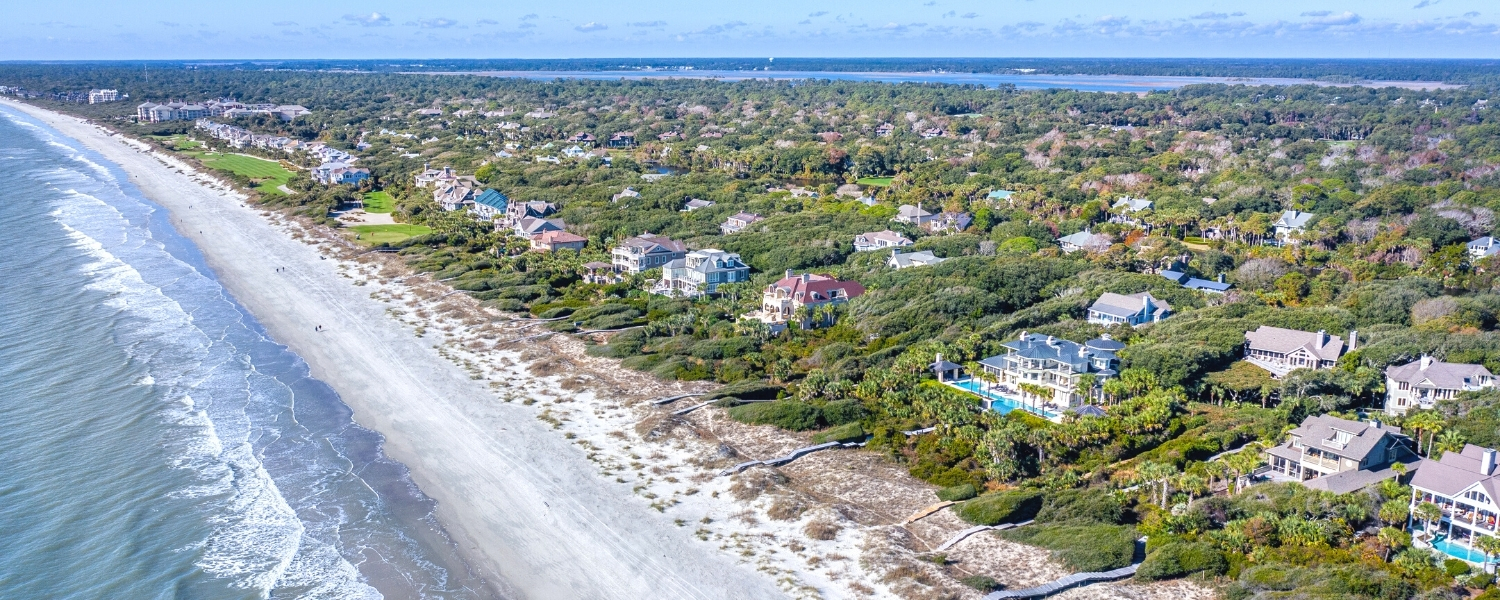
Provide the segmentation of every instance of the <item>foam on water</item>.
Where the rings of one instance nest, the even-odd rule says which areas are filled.
[[[377,586],[413,598],[476,598],[482,584],[453,560],[454,552],[431,516],[432,504],[411,482],[404,468],[379,452],[381,437],[350,422],[348,410],[327,387],[309,378],[301,360],[272,341],[215,280],[191,245],[171,231],[153,205],[142,199],[109,162],[23,117],[0,108],[0,155],[18,162],[0,168],[29,192],[8,199],[0,217],[53,226],[59,243],[33,251],[32,261],[53,261],[29,270],[0,262],[0,275],[12,278],[0,292],[0,326],[23,315],[35,322],[49,311],[6,311],[34,298],[17,291],[36,270],[53,269],[52,278],[37,278],[35,289],[77,316],[79,333],[100,330],[125,361],[115,382],[105,360],[86,373],[66,374],[71,362],[42,357],[47,351],[69,356],[67,332],[18,321],[17,338],[25,332],[44,344],[0,346],[0,360],[12,365],[55,364],[60,377],[138,390],[143,403],[91,416],[106,432],[29,428],[22,407],[0,397],[0,423],[9,435],[80,436],[60,443],[94,447],[105,455],[129,450],[153,456],[163,470],[150,481],[95,491],[117,498],[122,510],[150,516],[152,538],[123,514],[119,530],[137,539],[87,539],[89,546],[118,544],[165,548],[160,552],[143,552],[137,563],[170,575],[169,587],[143,594],[144,577],[109,573],[72,573],[75,578],[97,577],[101,591],[90,588],[85,596],[144,597],[170,589],[221,590],[240,590],[256,597],[381,599]],[[44,517],[66,522],[72,499],[66,493],[67,478],[42,471],[12,474],[0,465],[0,481],[15,478],[29,484],[0,493],[26,493],[30,520]],[[75,594],[41,578],[28,581],[6,576],[37,568],[0,556],[0,597]],[[0,508],[0,543],[28,541],[8,533],[5,510]],[[156,498],[132,496],[148,486],[166,486]],[[91,408],[113,400],[106,394],[77,406]],[[43,372],[20,369],[13,376],[39,378]],[[42,461],[37,468],[67,469],[67,464]],[[42,437],[17,442],[56,445]],[[140,473],[155,473],[150,465],[138,464]]]

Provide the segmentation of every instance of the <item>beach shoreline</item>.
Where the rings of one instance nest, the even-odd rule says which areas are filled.
[[[311,244],[287,235],[237,193],[204,185],[213,179],[195,173],[192,167],[78,118],[7,100],[4,104],[27,113],[117,164],[147,197],[166,210],[176,230],[195,243],[220,281],[278,342],[287,345],[307,362],[314,377],[331,385],[353,411],[356,422],[384,435],[384,453],[407,466],[418,486],[438,503],[436,516],[471,567],[493,584],[491,594],[509,598],[759,598],[779,595],[777,587],[765,577],[695,543],[686,532],[631,500],[630,492],[604,483],[576,450],[520,406],[488,403],[489,391],[432,349],[433,344],[386,317],[392,305],[370,298],[368,290],[350,282],[331,244]],[[494,411],[507,426],[497,432],[482,423],[496,421]]]

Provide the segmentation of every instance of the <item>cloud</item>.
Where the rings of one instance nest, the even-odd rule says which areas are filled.
[[[802,25],[807,25],[812,24],[812,23],[811,19],[805,19],[803,20],[798,22],[797,24]]]
[[[1422,0],[1412,8],[1414,9],[1420,9],[1426,7],[1435,5],[1441,2],[1441,0]]]
[[[746,23],[741,21],[734,21],[721,24],[712,25],[701,30],[693,33],[699,35],[715,35],[731,31],[740,27],[746,26]]]
[[[1352,12],[1346,11],[1339,14],[1331,14],[1322,16],[1309,20],[1308,24],[1321,27],[1328,26],[1334,26],[1353,25],[1359,23],[1362,19],[1360,16]]]
[[[1461,15],[1466,18],[1472,18],[1477,17],[1481,15],[1481,13],[1477,11],[1471,11]]]
[[[1235,12],[1230,14],[1230,16],[1235,17],[1241,17],[1246,16],[1247,13],[1243,12]]]
[[[1326,10],[1319,10],[1317,11],[1306,11],[1301,13],[1300,16],[1305,17],[1324,17],[1332,14],[1332,11]]]
[[[808,17],[813,18],[824,16],[828,14],[828,11],[817,11],[808,15]]]
[[[951,10],[940,16],[943,18],[948,18],[953,17],[957,15],[956,11]]]
[[[500,22],[490,19],[481,19],[475,22],[478,25],[498,25]]]
[[[575,30],[580,32],[587,33],[605,30],[609,28],[605,25],[591,21],[583,25],[573,27]]]
[[[278,21],[271,24],[274,26],[281,27],[296,26],[299,24],[294,21]]]
[[[175,28],[180,26],[180,24],[175,22],[159,21],[158,23],[162,25],[167,27],[171,27]]]
[[[934,1],[930,1],[923,3],[923,6],[932,7],[930,6],[935,6],[937,3]]]
[[[979,17],[978,13],[972,12],[961,15],[961,18],[966,19],[973,19]]]
[[[528,23],[523,23],[518,26],[520,28],[526,29],[538,27],[535,23],[531,23],[527,22]]]
[[[646,28],[653,27],[661,27],[667,25],[667,22],[660,20],[653,20],[655,21],[635,22],[625,24],[630,27],[642,27]]]
[[[445,28],[452,27],[458,23],[452,19],[442,18],[437,18],[433,19],[425,19],[411,23],[407,23],[408,26],[414,24],[424,29]]]
[[[373,12],[368,15],[347,14],[343,16],[343,20],[366,27],[379,26],[386,26],[390,25],[390,20],[388,16],[377,12]]]
[[[539,18],[537,14],[533,13],[522,16],[519,20],[525,21],[530,20],[534,20]]]
[[[1191,19],[1204,20],[1217,20],[1229,18],[1229,15],[1225,13],[1218,13],[1207,11],[1190,17]]]

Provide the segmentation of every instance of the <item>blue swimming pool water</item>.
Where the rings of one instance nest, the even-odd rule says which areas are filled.
[[[1050,419],[1055,418],[1058,414],[1027,405],[1016,399],[1004,396],[993,390],[986,390],[985,384],[971,379],[965,379],[951,384],[990,401],[992,409],[1003,414],[1019,409]]]
[[[1485,562],[1486,558],[1483,552],[1471,549],[1449,541],[1448,539],[1440,537],[1435,540],[1433,544],[1434,548],[1450,556],[1463,560],[1475,563],[1481,563]]]

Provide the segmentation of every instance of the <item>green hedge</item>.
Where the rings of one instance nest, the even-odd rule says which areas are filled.
[[[1130,565],[1134,557],[1137,535],[1133,527],[1114,525],[1038,524],[1000,532],[1002,536],[1010,540],[1051,550],[1052,557],[1073,570],[1081,572],[1095,572],[1112,570]]]
[[[1042,504],[1042,496],[1040,492],[1028,490],[1014,490],[983,495],[965,502],[958,507],[957,513],[960,518],[979,525],[996,525],[1002,523],[1015,523],[1030,520],[1036,515]]]
[[[839,441],[843,442],[852,441],[858,441],[864,439],[865,433],[859,422],[854,422],[834,427],[826,431],[820,433],[813,436],[811,441],[816,444],[834,441]]]
[[[1036,517],[1037,523],[1052,523],[1071,522],[1109,524],[1119,524],[1125,520],[1125,507],[1113,493],[1103,490],[1064,490],[1049,493],[1045,498],[1042,506]]]
[[[1228,563],[1223,554],[1210,544],[1202,542],[1196,543],[1174,543],[1163,546],[1151,552],[1145,559],[1136,575],[1138,579],[1150,581],[1174,578],[1194,573],[1203,572],[1220,576],[1228,570]]]
[[[977,491],[974,485],[970,484],[964,484],[940,489],[935,492],[939,500],[957,502],[972,499],[977,495]]]
[[[817,428],[821,417],[819,409],[806,403],[785,400],[771,402],[748,404],[729,409],[730,416],[737,421],[753,424],[768,424],[792,431],[801,431]]]

